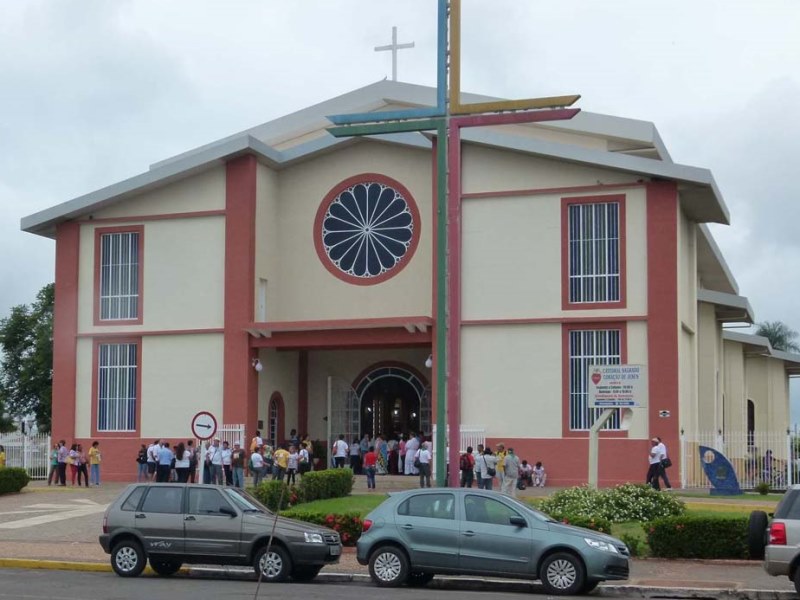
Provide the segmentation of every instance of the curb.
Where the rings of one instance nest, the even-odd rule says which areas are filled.
[[[703,588],[629,585],[609,583],[598,586],[595,596],[620,598],[624,597],[735,600],[796,600],[796,594],[791,591],[746,589]],[[538,582],[483,578],[438,576],[426,586],[431,589],[458,591],[533,592],[542,593],[542,586]],[[113,572],[110,564],[81,562],[27,559],[0,558],[0,568],[58,570],[93,572]],[[189,566],[180,568],[179,573],[184,576],[202,579],[221,579],[247,581],[256,581],[256,575],[250,567],[219,567]],[[351,573],[320,573],[313,583],[371,584],[370,575]],[[148,565],[144,571],[144,575],[155,575]]]

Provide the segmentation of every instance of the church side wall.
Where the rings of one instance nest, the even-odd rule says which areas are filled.
[[[357,319],[404,316],[431,316],[432,241],[431,162],[429,151],[398,147],[372,142],[360,142],[348,148],[304,162],[280,172],[278,176],[280,236],[278,278],[281,283],[278,292],[279,313],[271,315],[269,320],[292,321],[339,319]],[[355,285],[337,278],[326,269],[317,253],[314,241],[314,225],[317,212],[326,194],[344,179],[360,173],[377,173],[393,178],[408,188],[419,209],[421,225],[420,240],[415,253],[404,269],[385,281],[374,285]]]
[[[747,393],[745,383],[745,366],[744,349],[742,344],[728,340],[723,342],[724,358],[724,427],[725,431],[736,432],[746,431],[746,413]]]
[[[298,352],[280,351],[272,349],[259,349],[259,358],[264,368],[258,378],[258,420],[263,422],[262,434],[265,438],[269,429],[268,422],[270,417],[269,410],[269,403],[274,393],[279,393],[283,403],[283,430],[279,432],[279,441],[287,439],[291,428],[299,429],[297,418],[298,396]],[[250,423],[248,424],[248,435],[252,435]]]
[[[696,244],[696,225],[686,217],[685,213],[678,207],[678,288],[679,364],[679,384],[680,426],[686,431],[695,431],[699,428],[700,416],[699,403],[707,404],[713,411],[713,397],[698,397],[698,378],[697,369],[698,359],[697,322],[697,267]]]
[[[721,330],[716,318],[716,313],[714,305],[707,303],[700,303],[698,310],[698,328],[697,332],[698,348],[698,431],[715,431],[722,428],[722,423],[717,402],[717,382],[720,376],[721,358],[719,354]]]
[[[260,322],[274,319],[281,312],[278,304],[280,284],[278,277],[280,271],[281,225],[279,219],[280,198],[278,188],[278,176],[275,171],[259,163],[257,170],[257,181],[255,239],[255,314],[252,319]]]

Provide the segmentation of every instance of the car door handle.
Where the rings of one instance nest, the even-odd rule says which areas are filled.
[[[196,521],[196,518],[193,516],[189,515],[184,518],[185,521]]]
[[[466,531],[462,532],[462,535],[469,537],[472,537],[476,535],[475,532],[470,530],[471,531]]]
[[[138,519],[142,519],[146,518],[146,515],[142,513],[137,513],[136,515],[135,513],[135,518]]]
[[[409,524],[405,524],[401,526],[404,529],[409,530],[413,529],[413,525]]]

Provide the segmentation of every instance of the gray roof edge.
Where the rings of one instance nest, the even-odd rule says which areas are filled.
[[[720,209],[721,216],[728,219],[728,211],[714,180],[712,173],[708,169],[628,155],[578,147],[549,141],[538,140],[485,130],[471,129],[462,129],[462,139],[476,143],[571,161],[684,182],[708,188],[713,195]]]
[[[40,233],[50,228],[56,221],[74,218],[92,208],[102,207],[106,202],[136,194],[168,184],[198,172],[225,158],[249,151],[253,151],[269,164],[279,164],[282,160],[282,154],[249,135],[241,135],[236,138],[216,143],[202,152],[159,168],[153,169],[25,217],[21,219],[20,226],[22,230],[31,233]]]
[[[754,334],[743,333],[727,330],[723,330],[723,339],[725,340],[767,348],[772,353],[772,348],[768,338]]]
[[[699,229],[704,239],[705,239],[725,274],[731,287],[735,290],[738,295],[739,291],[739,286],[721,250],[716,242],[710,229],[707,224],[701,223],[699,225]]]
[[[706,302],[712,304],[744,310],[749,318],[751,323],[755,322],[754,312],[748,298],[743,296],[712,290],[702,289],[698,289],[697,296],[698,301]]]
[[[800,364],[800,354],[784,351],[772,349],[771,355],[776,358],[789,362]]]

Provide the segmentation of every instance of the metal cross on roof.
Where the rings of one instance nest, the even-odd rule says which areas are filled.
[[[581,109],[567,108],[579,99],[580,95],[462,104],[460,86],[461,52],[461,0],[438,0],[437,89],[437,106],[329,116],[335,126],[327,129],[335,137],[364,136],[405,132],[435,131],[436,173],[436,265],[434,279],[436,287],[436,304],[435,339],[433,345],[433,371],[435,386],[437,436],[434,457],[436,466],[437,486],[445,485],[446,461],[446,430],[450,431],[449,464],[458,464],[460,445],[460,419],[461,247],[461,128],[572,119]],[[458,469],[450,469],[450,484],[458,487]]]
[[[415,42],[398,44],[397,39],[397,26],[392,26],[392,44],[381,46],[377,46],[373,49],[377,52],[380,51],[392,51],[392,81],[397,81],[397,50],[415,48]]]

